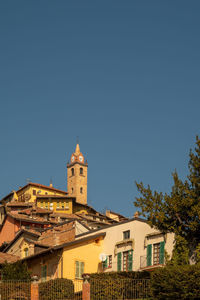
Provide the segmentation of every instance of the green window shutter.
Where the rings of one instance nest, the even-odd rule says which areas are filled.
[[[107,256],[105,261],[103,261],[103,269],[106,269],[108,265],[108,258]]]
[[[117,271],[121,271],[121,257],[122,253],[121,252],[117,254]]]
[[[129,252],[128,257],[128,271],[132,271],[133,257],[133,251],[132,248]]]
[[[148,244],[150,245],[147,245],[147,266],[151,266],[152,264],[152,244]]]
[[[46,265],[42,265],[41,276],[42,281],[46,281],[47,275],[47,266]]]
[[[80,268],[81,272],[80,277],[82,277],[82,275],[84,272],[84,262],[80,262]]]
[[[160,243],[160,251],[159,260],[159,264],[164,264],[164,252],[165,242],[164,241]]]
[[[77,260],[75,263],[75,277],[78,278],[79,278],[79,263]]]

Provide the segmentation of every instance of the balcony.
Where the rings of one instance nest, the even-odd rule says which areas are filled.
[[[143,270],[145,269],[146,270],[154,269],[159,267],[163,267],[165,263],[164,260],[164,256],[162,255],[160,255],[156,257],[148,256],[140,256],[140,269]]]

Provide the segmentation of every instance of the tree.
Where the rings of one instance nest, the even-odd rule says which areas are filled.
[[[17,263],[9,263],[5,262],[2,266],[1,272],[3,281],[4,280],[29,280],[31,279],[31,275],[29,271],[28,272],[27,264],[20,261],[15,262]]]
[[[200,140],[197,135],[196,142],[195,151],[190,150],[189,157],[189,174],[184,182],[179,178],[176,171],[172,174],[174,183],[169,194],[160,193],[156,191],[152,192],[150,186],[145,187],[142,182],[136,184],[138,190],[141,194],[141,197],[136,197],[136,201],[134,201],[134,205],[140,208],[141,210],[140,214],[147,218],[149,224],[155,227],[164,233],[170,232],[174,232],[177,238],[177,246],[179,242],[183,245],[185,241],[190,252],[190,256],[192,255],[200,242],[200,168]]]

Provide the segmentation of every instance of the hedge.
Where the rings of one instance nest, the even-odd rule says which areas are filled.
[[[98,273],[90,274],[90,291],[92,300],[106,300],[127,299],[137,299],[146,298],[149,293],[149,280],[150,276],[149,272],[110,272],[108,273]]]
[[[39,296],[41,300],[50,300],[54,299],[58,300],[67,299],[73,299],[74,295],[74,286],[72,280],[66,279],[53,279],[55,280],[51,280],[39,284]]]
[[[138,272],[134,271],[128,271],[130,272],[123,271],[119,271],[121,272],[112,272],[98,273],[94,273],[90,274],[90,278],[93,279],[103,280],[104,279],[139,279],[150,279],[150,276],[151,272],[145,271]]]
[[[163,268],[158,269],[152,272],[151,277],[151,295],[153,300],[162,300],[171,299],[182,300],[186,299],[195,300],[200,299],[200,265],[186,265],[184,266],[171,266]]]
[[[19,299],[24,300],[30,299],[31,293],[31,282],[13,281],[9,280],[11,281],[2,281],[0,284],[0,294],[1,300],[15,299]]]

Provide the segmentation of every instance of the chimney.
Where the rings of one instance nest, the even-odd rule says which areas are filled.
[[[134,215],[134,218],[138,218],[139,216],[139,212],[137,210]]]

